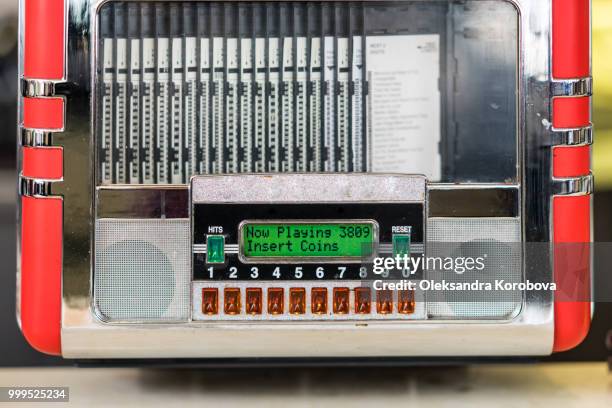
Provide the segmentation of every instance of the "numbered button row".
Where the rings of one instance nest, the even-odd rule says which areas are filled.
[[[296,316],[310,314],[315,316],[328,315],[366,315],[373,314],[386,315],[394,313],[403,314],[412,314],[415,310],[415,300],[414,291],[408,290],[394,292],[389,290],[376,291],[366,287],[336,287],[328,289],[327,287],[292,287],[288,288],[280,287],[263,288],[259,287],[228,287],[222,288],[206,287],[201,289],[201,311],[204,316],[214,316],[222,314],[227,316],[246,315],[258,316],[264,314],[271,316],[292,315]]]

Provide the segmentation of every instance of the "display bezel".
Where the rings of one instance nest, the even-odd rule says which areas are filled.
[[[349,263],[356,264],[370,261],[377,256],[379,243],[379,226],[378,222],[372,219],[337,219],[333,220],[325,219],[276,219],[272,220],[268,219],[261,220],[244,220],[239,223],[237,232],[238,244],[238,257],[241,262],[245,264],[269,264],[273,263],[282,264],[289,264],[302,263],[306,264],[321,263]],[[242,233],[245,226],[253,224],[285,225],[324,224],[334,225],[345,224],[370,224],[372,228],[372,250],[370,256],[349,257],[349,256],[300,256],[290,257],[285,256],[271,257],[250,257],[244,255],[244,241]]]

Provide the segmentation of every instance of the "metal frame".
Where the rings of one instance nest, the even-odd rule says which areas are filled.
[[[97,44],[92,39],[96,32],[95,10],[107,0],[67,0],[67,19],[66,82],[54,87],[54,95],[65,97],[67,107],[64,130],[53,135],[53,143],[64,147],[65,165],[64,181],[53,184],[53,194],[64,196],[64,218],[62,348],[64,357],[199,357],[394,356],[543,355],[551,353],[553,341],[553,294],[526,293],[524,307],[512,321],[487,323],[458,321],[429,324],[421,322],[386,322],[361,326],[350,323],[325,325],[325,336],[319,335],[320,325],[295,323],[282,327],[262,323],[239,326],[227,324],[138,325],[120,326],[104,324],[97,320],[92,311],[93,220],[95,216],[95,142],[92,137],[94,109],[90,95],[94,88],[93,71]],[[551,77],[551,0],[504,0],[517,7],[519,18],[518,136],[520,195],[524,242],[547,243],[551,256],[536,260],[524,256],[524,276],[534,279],[552,277],[552,220],[551,197],[570,192],[556,187],[552,175],[552,151],[541,147],[563,144],[587,144],[591,142],[590,129],[577,129],[572,135],[558,134],[550,125],[552,96],[590,93],[590,79],[574,81],[554,81]],[[49,84],[30,84],[23,89],[25,93],[48,93]],[[356,334],[354,342],[344,342],[349,331]],[[20,46],[20,72],[23,72],[23,44]],[[431,184],[428,189],[449,188],[453,186]],[[50,186],[39,193],[47,196],[52,192]],[[493,185],[475,185],[461,188],[481,188]],[[586,194],[590,189],[579,189],[578,194]],[[390,333],[397,342],[387,342]]]

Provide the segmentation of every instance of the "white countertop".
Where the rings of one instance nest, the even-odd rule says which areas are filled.
[[[412,405],[431,407],[438,406],[454,408],[484,406],[504,407],[555,406],[588,408],[597,407],[612,407],[612,377],[604,363],[572,363],[566,364],[491,365],[464,367],[416,368],[326,368],[286,369],[276,368],[184,370],[81,368],[54,368],[0,369],[0,386],[69,386],[71,406],[134,406],[229,407],[233,406],[264,407],[311,407],[315,406],[354,407],[367,406],[398,407]]]

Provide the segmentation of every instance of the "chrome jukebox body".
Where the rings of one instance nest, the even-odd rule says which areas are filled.
[[[590,242],[590,108],[589,1],[504,0],[361,2],[270,2],[22,0],[21,202],[19,305],[22,330],[34,348],[72,358],[125,358],[491,356],[543,355],[573,347],[586,333],[590,317],[588,248],[581,246],[577,260],[567,266],[555,244]],[[569,300],[554,290],[529,290],[527,282],[552,283],[569,274],[584,295]],[[454,261],[450,272],[434,259]],[[410,264],[390,263],[408,255]],[[44,58],[58,60],[38,69]]]

